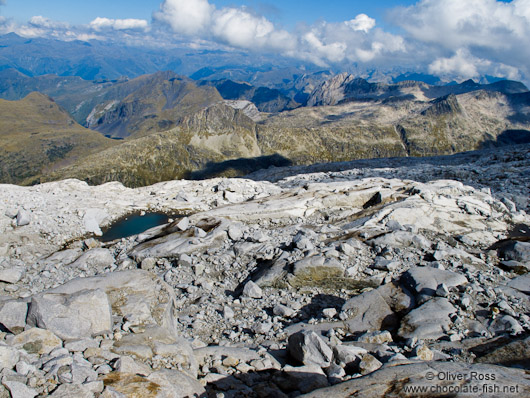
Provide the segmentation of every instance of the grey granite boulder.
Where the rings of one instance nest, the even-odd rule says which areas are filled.
[[[17,226],[22,226],[29,225],[31,221],[31,213],[23,209],[20,209],[17,214],[16,216],[16,220]]]
[[[175,293],[167,284],[154,274],[143,270],[131,270],[127,271],[115,272],[93,277],[75,279],[47,292],[52,293],[72,294],[84,289],[102,289],[107,295],[114,315],[125,317],[131,326],[153,326],[165,328],[170,334],[175,334],[175,320],[176,316],[175,305]]]
[[[369,241],[372,245],[377,246],[401,247],[406,248],[413,247],[419,249],[428,249],[432,246],[432,242],[426,238],[421,235],[406,231],[395,231],[376,238]]]
[[[518,290],[522,292],[530,295],[530,274],[526,274],[517,277],[511,280],[507,283],[507,286]]]
[[[29,308],[27,321],[28,325],[50,330],[62,339],[73,339],[87,337],[105,333],[112,330],[112,318],[111,309],[107,295],[103,290],[99,289],[93,290],[81,290],[72,294],[56,293],[44,293],[33,297],[30,304]]]
[[[499,254],[508,260],[513,260],[524,263],[530,263],[530,242],[512,241],[505,245],[499,250]]]
[[[22,332],[26,324],[26,320],[28,309],[28,303],[24,301],[20,300],[10,300],[6,301],[0,302],[0,324],[4,326],[8,330],[12,333],[16,334]]]
[[[412,311],[403,318],[398,334],[404,338],[433,339],[437,339],[445,335],[445,333],[451,322],[449,315],[457,311],[455,307],[446,298],[436,297],[417,308]]]
[[[399,314],[405,313],[409,311],[414,307],[415,303],[413,296],[408,290],[394,283],[388,283],[368,292],[363,293],[348,300],[343,305],[342,310],[347,312],[349,315],[345,323],[350,332],[354,332],[377,331],[383,329],[393,328],[399,326]]]
[[[3,269],[0,270],[0,281],[13,284],[17,283],[24,276],[25,270],[23,267],[19,267],[15,266],[16,267],[11,267]]]
[[[417,294],[430,296],[434,296],[439,285],[443,284],[449,288],[466,284],[468,281],[465,276],[451,271],[430,267],[413,267],[404,273],[401,278],[401,282],[409,289]]]
[[[301,331],[289,336],[287,349],[292,358],[306,365],[315,364],[321,367],[328,367],[330,364],[333,356],[333,352],[329,346],[315,332],[309,331]]]

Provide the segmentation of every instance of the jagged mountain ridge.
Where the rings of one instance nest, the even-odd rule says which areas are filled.
[[[524,93],[528,91],[527,87],[519,82],[505,80],[489,84],[480,84],[470,80],[465,81],[460,84],[439,86],[435,86],[416,81],[404,81],[393,84],[371,83],[366,80],[347,73],[341,73],[322,83],[312,92],[307,101],[307,106],[336,105],[347,101],[384,99],[389,97],[424,101],[452,94],[461,94],[477,90],[496,91],[508,94]]]
[[[259,111],[264,112],[280,112],[286,110],[293,109],[301,105],[282,93],[278,90],[265,87],[253,87],[250,83],[242,82],[237,82],[227,79],[220,80],[204,80],[199,82],[199,86],[211,86],[216,88],[224,99],[229,100],[248,100],[255,104]]]

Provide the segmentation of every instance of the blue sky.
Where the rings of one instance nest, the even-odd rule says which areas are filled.
[[[25,37],[47,37],[62,40],[109,40],[144,46],[185,46],[196,49],[209,48],[235,49],[268,54],[309,62],[324,68],[389,71],[398,68],[436,75],[443,80],[463,80],[488,75],[530,82],[530,47],[527,43],[530,36],[530,0],[376,0],[368,1],[350,0],[328,1],[306,0],[302,1],[260,0],[95,0],[79,2],[68,0],[0,0],[0,34],[14,32]]]
[[[351,19],[362,12],[382,22],[387,9],[401,5],[405,6],[415,4],[414,0],[374,0],[370,1],[360,0],[338,0],[333,1],[305,0],[284,1],[278,0],[261,1],[257,0],[244,1],[240,0],[215,0],[210,2],[220,8],[225,7],[237,7],[246,6],[256,13],[262,14],[271,20],[283,26],[292,28],[301,22],[311,24],[321,19],[331,22],[337,22],[347,19]],[[19,22],[24,22],[37,15],[43,16],[58,21],[68,22],[74,24],[86,24],[98,17],[103,17],[117,19],[131,18],[150,19],[152,12],[158,10],[162,0],[92,0],[88,2],[83,2],[67,0],[6,0],[5,5],[1,11],[3,16],[12,17]]]

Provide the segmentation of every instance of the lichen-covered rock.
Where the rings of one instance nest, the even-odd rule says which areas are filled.
[[[16,347],[22,348],[27,352],[31,354],[48,354],[55,349],[62,346],[62,340],[52,332],[48,330],[37,328],[31,328],[15,336],[11,342],[12,345]]]

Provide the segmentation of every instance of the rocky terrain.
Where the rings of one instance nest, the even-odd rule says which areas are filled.
[[[200,181],[174,180],[131,190],[116,182],[94,186],[72,179],[28,187],[0,185],[0,334],[1,397],[293,397],[305,394],[311,397],[526,396],[530,394],[530,310],[529,173],[530,145],[521,145],[451,157],[418,159],[391,159],[269,169],[241,179],[219,178]],[[173,219],[168,223],[116,241],[103,242],[97,238],[115,221],[127,215],[164,212]]]

